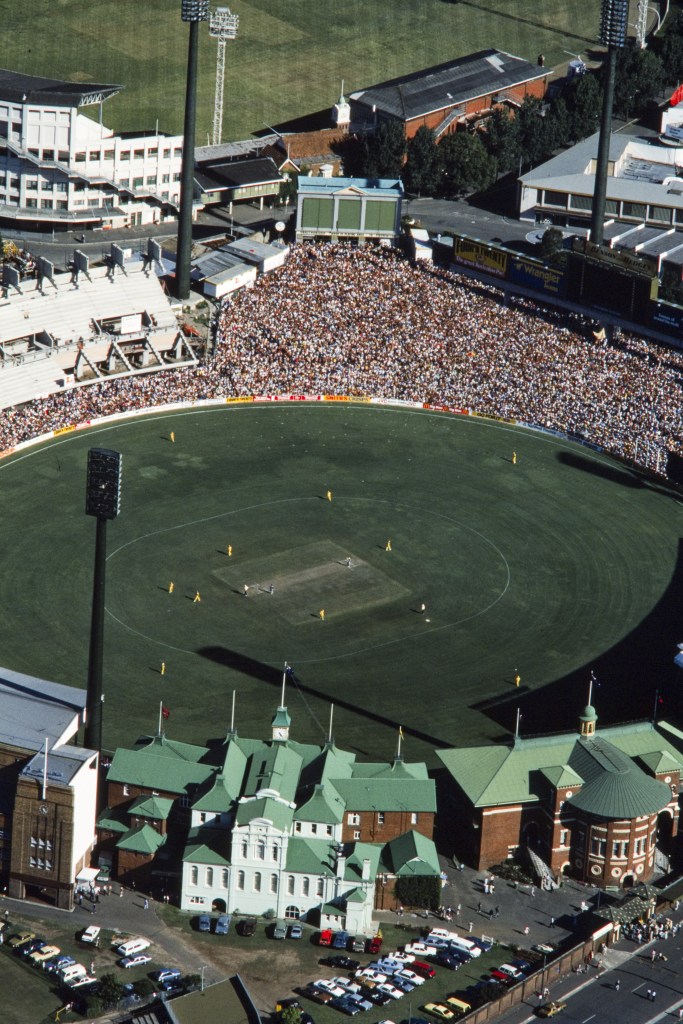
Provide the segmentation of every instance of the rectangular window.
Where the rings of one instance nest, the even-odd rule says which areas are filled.
[[[204,905],[205,901],[204,897],[194,896],[189,899],[190,904],[195,905],[200,905],[198,906]]]
[[[206,823],[206,814],[207,813],[201,812],[199,816],[200,824],[202,824]]]
[[[418,813],[412,811],[411,816],[411,824],[417,824],[418,822]]]
[[[116,152],[112,149],[104,150],[103,157],[104,160],[113,160]]]
[[[138,177],[134,177],[132,182],[133,188],[141,188],[144,183],[143,177],[139,176]]]
[[[78,152],[74,154],[74,159],[76,163],[81,163],[85,162],[86,158],[85,152]]]
[[[148,175],[146,178],[146,186],[156,186],[157,182],[157,178],[156,175]]]
[[[311,832],[312,836],[317,834],[317,824],[315,823],[311,823]]]
[[[27,198],[26,201],[26,207],[29,208],[33,208],[31,209],[37,208],[37,199],[33,198]]]
[[[565,847],[567,844],[567,831],[568,830],[564,829],[560,831],[560,846]]]
[[[68,193],[68,182],[57,182],[54,186],[54,190],[60,193]]]
[[[604,857],[606,853],[606,840],[593,837],[591,839],[591,854],[595,856]]]
[[[191,868],[190,882],[193,886],[198,884],[198,866],[194,864]]]
[[[136,148],[134,151],[133,155],[135,159],[144,159],[144,148]]]
[[[385,816],[384,812],[378,812],[377,817],[377,822],[378,826],[383,826],[385,822]]]
[[[173,153],[174,157],[179,158],[183,157],[182,156],[182,147],[175,147]]]
[[[302,825],[301,821],[296,821],[294,826],[295,832],[296,833],[301,833],[302,829]]]
[[[124,150],[120,151],[119,157],[121,161],[129,161],[130,159],[130,151],[122,151]]]
[[[26,178],[26,190],[38,190],[38,182],[37,178]]]
[[[174,182],[178,182],[181,180],[181,176],[180,172],[177,172],[173,174],[173,180]]]
[[[333,836],[333,828],[331,825],[327,825],[329,826],[326,826],[326,834],[329,838]]]
[[[157,157],[158,153],[158,147],[152,147],[148,149],[148,154],[147,154],[149,158],[153,158]]]
[[[92,151],[89,155],[89,159],[92,161],[99,161],[100,159],[100,151],[98,150],[96,151]]]
[[[572,194],[571,197],[571,208],[581,210],[590,211],[592,208],[592,196]]]
[[[163,174],[162,177],[162,183],[167,185],[170,181],[170,174]]]
[[[550,190],[545,190],[543,197],[544,205],[556,206],[557,207],[566,208],[568,203],[568,197],[566,194]]]
[[[348,825],[360,825],[360,815],[356,813],[349,813],[347,820]]]
[[[646,216],[646,205],[642,203],[627,202],[625,201],[622,205],[622,216],[625,217],[640,219],[645,220]]]
[[[668,208],[657,206],[650,206],[648,219],[653,222],[664,224],[670,224],[672,219],[672,210]]]
[[[354,840],[360,840],[361,836],[361,832],[358,830],[359,831],[354,831],[353,836]]]

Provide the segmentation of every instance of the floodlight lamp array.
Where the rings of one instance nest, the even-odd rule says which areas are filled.
[[[107,449],[94,448],[89,450],[88,455],[86,494],[86,514],[95,517],[107,520],[114,520],[120,512],[121,494],[121,479],[122,457],[121,453]]]
[[[184,22],[196,22],[208,20],[209,14],[209,0],[181,0],[181,17]]]
[[[225,7],[219,7],[212,11],[209,21],[209,33],[211,37],[216,37],[220,39],[232,39],[236,38],[239,25],[239,16],[231,13],[230,9]]]
[[[621,48],[625,45],[627,35],[629,0],[602,0],[600,38],[604,45]]]

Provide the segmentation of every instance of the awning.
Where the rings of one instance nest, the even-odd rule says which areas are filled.
[[[99,872],[99,868],[92,868],[88,867],[86,868],[82,868],[76,877],[76,883],[94,883],[95,880]]]

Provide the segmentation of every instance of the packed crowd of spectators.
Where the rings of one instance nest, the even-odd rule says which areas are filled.
[[[501,294],[448,270],[414,265],[391,249],[357,249],[327,244],[295,246],[285,266],[224,304],[216,322],[214,352],[198,366],[105,381],[61,393],[6,412],[0,423],[0,451],[49,430],[127,410],[205,398],[286,394],[328,394],[406,399],[502,417],[582,436],[605,449],[653,469],[666,469],[665,450],[680,450],[683,433],[682,354],[624,332],[609,341],[594,335],[597,323],[523,299],[506,306]]]

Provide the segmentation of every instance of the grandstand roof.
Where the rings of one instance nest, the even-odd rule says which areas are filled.
[[[71,737],[77,730],[79,721],[86,704],[86,691],[1,668],[0,673],[0,743],[26,750],[39,751],[47,738],[49,748]]]
[[[6,69],[0,69],[0,99],[15,102],[36,104],[46,106],[83,106],[98,103],[117,94],[123,86],[88,83],[76,83],[30,75]]]

